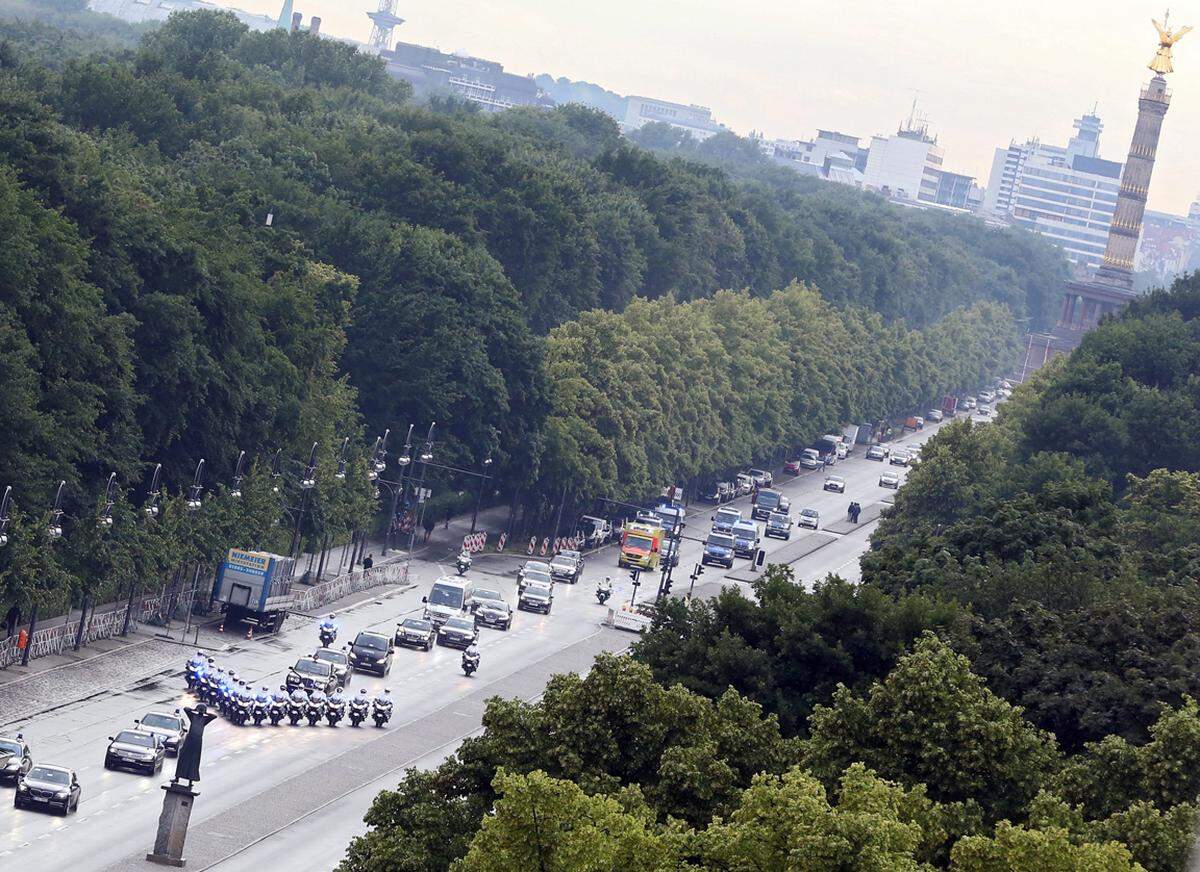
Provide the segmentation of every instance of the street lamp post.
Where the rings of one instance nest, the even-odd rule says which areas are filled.
[[[295,518],[292,539],[289,549],[289,555],[293,560],[291,571],[294,576],[296,562],[299,558],[298,550],[300,543],[300,536],[302,519],[310,501],[311,493],[316,483],[317,456],[319,443],[313,442],[308,462],[300,482],[300,487],[302,492],[300,505]]]
[[[61,504],[65,481],[60,480],[50,514],[49,522],[45,531],[48,539],[51,544],[62,536],[61,518],[63,514]],[[31,610],[28,634],[28,640],[22,654],[22,666],[27,666],[33,639],[36,629],[38,604],[35,598],[31,604]]]
[[[416,487],[418,503],[421,507],[420,514],[421,520],[423,520],[425,509],[424,484],[427,467],[433,458],[433,438],[436,422],[432,422],[428,431],[425,444],[418,458],[421,466],[420,476]],[[418,520],[414,514],[413,527],[411,532],[408,552],[410,560],[414,549],[416,529],[418,525]]]
[[[104,502],[97,516],[97,525],[101,532],[107,532],[113,525],[112,511],[115,504],[116,472],[112,472],[108,478]],[[89,585],[85,584],[84,588],[80,620],[72,650],[78,651],[81,646],[85,630],[85,625],[88,619],[88,613],[91,590]]]
[[[244,469],[246,456],[246,452],[242,449],[239,453],[235,466],[235,471],[232,480],[232,487],[229,493],[230,497],[237,499],[242,496],[241,486],[244,479]]]
[[[156,519],[159,513],[158,501],[160,497],[162,463],[156,463],[143,509],[144,514],[148,523]],[[121,633],[122,637],[128,635],[137,583],[136,572],[130,580],[126,612]]]

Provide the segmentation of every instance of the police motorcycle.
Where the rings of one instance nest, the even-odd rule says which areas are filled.
[[[469,678],[479,668],[480,660],[480,652],[476,646],[472,644],[463,652],[461,662],[461,667],[465,675]]]
[[[219,690],[218,706],[223,716],[231,720],[236,701],[238,680],[235,670],[228,670]]]
[[[384,689],[382,695],[376,697],[373,702],[372,712],[372,716],[377,727],[383,727],[391,717],[393,705],[390,698],[390,690]]]
[[[326,708],[326,696],[323,691],[317,690],[310,691],[308,702],[305,710],[305,714],[310,726],[315,726],[324,716]]]
[[[330,727],[336,727],[345,715],[346,705],[341,688],[338,688],[329,696],[325,711],[326,719]]]
[[[612,594],[612,583],[610,577],[605,577],[604,581],[598,582],[595,594],[599,604],[604,605]]]
[[[208,660],[202,652],[198,651],[189,660],[185,669],[185,679],[188,689],[195,693],[202,687],[203,682]]]
[[[356,696],[350,701],[349,706],[348,716],[352,726],[357,727],[369,717],[370,703],[366,688],[362,688]]]
[[[470,552],[464,548],[459,554],[456,560],[456,569],[459,576],[463,575],[471,568],[472,562],[472,558]]]
[[[261,726],[264,720],[268,718],[271,702],[271,695],[266,686],[262,686],[254,701],[251,713],[255,726]]]
[[[202,692],[204,699],[210,708],[219,708],[222,685],[225,680],[225,671],[214,664],[205,674]]]
[[[302,688],[298,688],[292,692],[288,702],[287,715],[290,725],[295,726],[304,718],[308,700],[307,695]]]
[[[272,693],[268,712],[268,716],[272,726],[278,726],[287,714],[289,697],[285,686],[281,685],[278,690]]]
[[[250,686],[245,681],[239,681],[236,697],[234,703],[234,722],[239,726],[244,726],[252,719],[255,702],[255,695]]]
[[[323,619],[318,628],[321,647],[328,647],[333,644],[337,637],[338,626],[334,620],[334,615],[330,614],[327,618]]]

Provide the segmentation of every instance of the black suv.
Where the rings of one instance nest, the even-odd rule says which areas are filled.
[[[365,631],[359,633],[351,646],[349,657],[355,671],[375,673],[381,677],[388,675],[392,663],[394,647],[392,637],[378,633]]]

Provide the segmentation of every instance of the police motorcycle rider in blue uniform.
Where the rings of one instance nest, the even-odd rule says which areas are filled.
[[[366,688],[361,688],[357,695],[350,702],[348,715],[352,726],[356,727],[366,720],[369,715],[370,709],[370,699]]]
[[[324,692],[318,689],[315,689],[310,692],[305,713],[310,726],[316,726],[325,714],[326,702],[326,696]]]
[[[338,627],[333,614],[331,614],[322,620],[318,627],[320,641],[321,647],[327,647],[333,644],[337,637]]]
[[[289,697],[286,686],[282,685],[277,689],[272,691],[269,711],[269,715],[272,726],[277,726],[286,716]]]
[[[326,706],[325,713],[328,724],[332,727],[336,727],[345,714],[346,705],[341,686],[337,688],[329,696]]]
[[[390,690],[385,688],[382,692],[375,697],[372,708],[372,716],[377,727],[383,727],[390,718],[392,711],[392,702],[390,696]]]
[[[287,714],[290,724],[295,727],[305,715],[308,701],[308,695],[302,688],[298,688],[290,694]]]

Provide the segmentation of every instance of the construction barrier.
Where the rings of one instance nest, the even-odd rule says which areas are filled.
[[[496,550],[498,552],[502,552],[506,544],[507,537],[507,533],[501,533],[497,543]]]
[[[299,612],[311,612],[352,593],[382,585],[405,583],[408,579],[408,568],[406,564],[397,562],[349,572],[327,582],[296,590],[293,610]]]
[[[535,549],[537,540],[536,536],[532,536],[529,543],[527,550],[527,555],[532,555]]]
[[[540,550],[540,556],[546,556],[549,546],[549,537],[545,537],[542,542]]]

